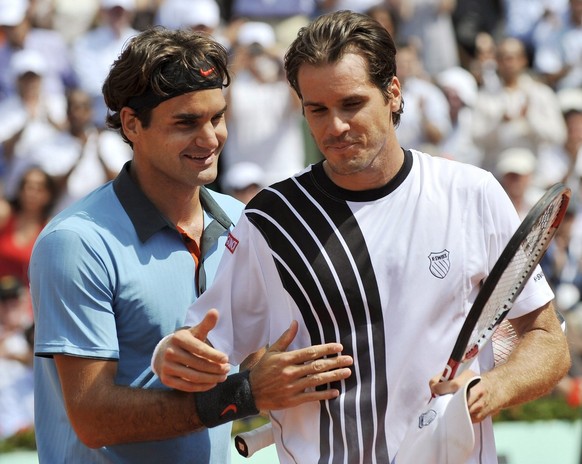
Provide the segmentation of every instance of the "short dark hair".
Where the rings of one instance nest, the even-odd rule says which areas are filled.
[[[183,30],[172,30],[157,26],[146,30],[129,40],[123,51],[113,64],[102,88],[105,103],[109,109],[106,119],[107,127],[120,131],[123,140],[132,145],[123,132],[119,113],[123,107],[130,106],[135,112],[137,117],[145,127],[149,126],[152,109],[163,100],[191,91],[229,86],[231,80],[227,65],[228,55],[226,49],[206,33]]]
[[[22,211],[23,206],[22,203],[22,193],[28,180],[29,175],[33,172],[38,172],[44,177],[45,187],[48,191],[49,195],[49,200],[43,208],[42,213],[44,220],[48,220],[53,213],[53,209],[58,199],[59,199],[60,191],[56,178],[49,174],[41,167],[37,165],[30,165],[20,178],[16,195],[10,201],[12,208],[17,212]]]
[[[314,65],[329,64],[337,62],[347,53],[356,53],[363,57],[368,64],[368,72],[370,80],[383,94],[387,101],[391,96],[388,88],[396,72],[396,47],[392,38],[386,29],[374,19],[366,15],[344,10],[320,16],[310,23],[299,30],[298,35],[289,48],[285,56],[285,68],[288,81],[299,97],[302,97],[297,79],[300,67],[305,64]],[[395,125],[399,123],[403,105],[401,104],[400,111],[392,113],[392,119]]]

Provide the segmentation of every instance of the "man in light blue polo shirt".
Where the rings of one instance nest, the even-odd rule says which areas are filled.
[[[107,125],[119,131],[135,152],[118,177],[56,216],[42,232],[34,248],[29,270],[36,325],[35,346],[35,427],[40,463],[229,463],[230,421],[268,408],[278,407],[337,396],[333,389],[307,393],[304,378],[309,377],[312,387],[347,378],[350,369],[335,369],[350,364],[349,357],[339,356],[320,361],[310,370],[307,361],[339,352],[338,344],[319,345],[311,349],[283,354],[295,334],[287,330],[251,373],[232,373],[226,356],[202,342],[216,322],[217,312],[212,309],[199,327],[200,347],[208,373],[190,391],[208,390],[204,406],[195,400],[197,395],[164,388],[148,366],[155,345],[162,337],[183,325],[186,309],[213,279],[229,234],[244,206],[236,200],[205,188],[216,178],[218,158],[226,140],[224,87],[229,81],[225,49],[206,36],[189,32],[152,29],[133,38],[113,65],[102,89],[109,110]],[[280,374],[291,367],[292,377]],[[297,383],[296,389],[282,387]]]

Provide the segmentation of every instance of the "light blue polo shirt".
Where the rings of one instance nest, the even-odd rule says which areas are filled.
[[[79,441],[67,418],[53,354],[64,354],[92,358],[116,360],[118,364],[117,384],[139,388],[165,388],[149,368],[151,355],[157,342],[165,335],[183,326],[187,308],[197,297],[198,291],[195,281],[195,263],[176,229],[167,221],[130,178],[128,162],[117,179],[101,187],[55,217],[41,233],[34,247],[29,269],[35,320],[35,422],[37,446],[41,463],[186,463],[223,464],[230,461],[230,424],[175,439],[90,449]],[[244,205],[231,197],[203,188],[201,192],[205,227],[202,247],[203,267],[208,285],[212,282],[230,229],[241,214]]]

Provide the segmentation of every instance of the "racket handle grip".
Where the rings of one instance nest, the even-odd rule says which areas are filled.
[[[241,433],[235,436],[235,446],[239,454],[244,457],[251,457],[256,452],[270,445],[274,444],[274,436],[271,423],[267,423],[267,424],[247,432]]]

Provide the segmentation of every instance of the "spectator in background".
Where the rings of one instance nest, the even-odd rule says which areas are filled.
[[[246,20],[238,19],[231,21],[223,22],[219,5],[216,0],[197,0],[193,2],[190,0],[164,0],[157,10],[153,23],[170,29],[178,29],[185,28],[206,33],[210,35],[228,50],[229,50],[236,41],[239,26]]]
[[[363,13],[369,9],[384,2],[381,0],[317,0],[320,13],[324,13],[342,10],[351,10],[359,13]]]
[[[452,18],[452,14],[456,4],[456,0],[392,0],[396,7],[398,26],[398,41],[417,45],[419,56],[423,64],[424,69],[432,76],[444,70],[460,64],[458,49]]]
[[[516,38],[504,38],[497,48],[497,72],[501,85],[501,89],[492,89],[485,87],[480,90],[474,109],[472,132],[475,141],[484,151],[482,166],[486,170],[494,171],[500,153],[509,148],[515,147],[528,148],[537,158],[541,144],[562,144],[566,137],[566,129],[556,95],[550,87],[533,79],[528,73],[528,61],[523,43]]]
[[[470,72],[460,67],[454,67],[438,73],[435,80],[447,99],[452,129],[448,135],[441,140],[437,147],[441,156],[447,157],[479,166],[482,159],[482,153],[480,149],[474,142],[471,132],[473,109],[477,96],[478,88],[476,79]]]
[[[80,1],[70,0],[48,0],[49,4],[44,7],[51,9],[48,11],[43,11],[44,8],[38,8],[38,2],[35,3],[34,13],[35,21],[43,21],[46,27],[54,30],[60,34],[63,39],[68,45],[72,44],[77,37],[85,33],[94,26],[95,19],[98,15],[100,4],[100,0],[84,0]]]
[[[388,3],[385,2],[372,6],[366,10],[365,9],[365,14],[373,18],[381,24],[389,33],[393,37],[397,37],[396,26],[396,22],[393,10]]]
[[[34,167],[25,173],[21,180],[17,194],[11,202],[5,198],[0,198],[0,276],[14,276],[27,287],[28,283],[27,271],[33,246],[38,235],[47,222],[55,200],[56,188],[52,178],[39,168]]]
[[[556,308],[566,316],[569,312],[582,311],[581,301],[582,293],[582,242],[579,230],[580,222],[580,217],[577,211],[578,205],[572,201],[567,210],[561,225],[542,260],[542,267],[547,279],[556,295]],[[577,331],[578,343],[582,351],[582,331]],[[577,318],[582,317],[582,312],[578,312]],[[582,375],[582,368],[579,374]]]
[[[156,25],[160,25],[167,28],[172,29],[190,28],[194,30],[205,32],[214,36],[221,23],[219,4],[214,0],[197,0],[193,2],[190,0],[165,0],[158,7],[154,21]]]
[[[278,42],[284,47],[291,43],[295,36],[299,28],[309,22],[309,20],[315,16],[317,9],[317,0],[287,0],[283,1],[263,0],[232,0],[231,4],[230,19],[235,21],[242,20],[257,22],[265,22],[272,26]],[[364,0],[358,0],[361,4]]]
[[[22,173],[18,171],[18,166],[31,157],[34,150],[64,127],[66,120],[66,101],[64,96],[60,94],[48,94],[44,92],[42,84],[46,71],[46,60],[39,52],[32,50],[21,50],[12,56],[9,71],[16,83],[18,92],[0,103],[0,131],[1,159],[3,166],[1,173],[0,182],[3,186],[4,194],[10,197],[15,195],[18,182]]]
[[[565,89],[557,93],[567,130],[567,136],[565,142],[561,145],[549,145],[540,150],[538,174],[535,183],[544,189],[557,182],[563,182],[572,189],[574,202],[582,205],[582,89]]]
[[[567,8],[568,0],[502,0],[502,4],[505,12],[504,31],[504,36],[518,38],[524,45],[528,58],[530,65],[536,45],[535,32],[539,24],[547,19],[554,22],[554,18],[562,15]]]
[[[582,252],[581,219],[577,203],[571,201],[563,220],[541,263],[544,273],[556,296],[556,307],[562,314],[566,322],[567,334],[571,354],[572,364],[569,374],[559,382],[556,388],[556,392],[567,400],[569,405],[576,408],[582,405],[582,304],[581,300],[582,292]]]
[[[539,198],[539,191],[533,187],[533,177],[536,170],[536,164],[537,160],[534,154],[529,149],[523,148],[510,148],[501,153],[495,169],[495,174],[514,205],[519,216],[523,220],[532,207]]]
[[[0,358],[12,357],[25,363],[31,365],[32,361],[32,355],[31,348],[28,343],[24,343],[23,335],[26,328],[30,327],[33,321],[29,306],[28,289],[22,281],[15,276],[11,275],[4,275],[0,277]]]
[[[537,40],[534,61],[534,69],[543,76],[548,84],[558,90],[566,88],[574,88],[582,86],[582,0],[569,0],[569,9],[560,17],[553,17],[536,28]]]
[[[300,101],[292,92],[284,77],[280,52],[273,29],[268,23],[249,21],[240,27],[236,45],[233,51],[233,81],[227,92],[228,111],[227,118],[229,133],[222,160],[221,170],[227,171],[236,163],[243,161],[258,164],[264,170],[265,176],[264,181],[266,185],[276,182],[296,173],[305,167],[305,150]]]
[[[221,177],[221,187],[225,193],[234,197],[246,205],[265,185],[264,180],[264,173],[261,167],[255,163],[247,162],[239,162],[232,165]]]
[[[486,89],[492,92],[499,91],[501,88],[500,80],[497,74],[496,49],[496,44],[492,35],[485,32],[480,32],[475,39],[475,55],[471,58],[467,64],[467,68],[475,78],[480,89]]]
[[[127,40],[139,32],[132,27],[132,23],[135,7],[135,0],[100,0],[100,21],[97,27],[76,38],[72,44],[72,60],[74,69],[78,79],[79,87],[86,91],[92,98],[94,110],[94,121],[98,128],[104,128],[107,109],[101,92],[103,83],[112,64],[117,58]]]
[[[99,130],[94,123],[94,114],[91,96],[81,89],[76,89],[69,92],[67,99],[67,128],[61,131],[36,148],[29,162],[40,166],[57,180],[59,195],[52,213],[57,213],[104,183],[115,178],[125,162],[131,159],[132,151],[118,133],[107,129]]]
[[[34,328],[31,318],[27,288],[14,276],[0,277],[0,370],[4,373],[0,378],[0,439],[7,438],[24,429],[33,428],[34,412],[33,377],[32,370]]]
[[[275,24],[283,20],[296,16],[301,16],[309,20],[316,12],[317,0],[288,0],[284,1],[262,0],[232,0],[230,13],[232,18],[245,18],[248,20],[270,22]],[[363,0],[358,0],[361,4]]]
[[[411,44],[399,46],[396,57],[398,77],[402,86],[403,97],[407,110],[396,130],[401,145],[406,148],[416,147],[430,154],[438,154],[437,146],[448,136],[452,128],[449,113],[448,103],[444,94],[436,85],[431,82],[418,56],[416,47]]]
[[[46,94],[64,97],[65,90],[75,84],[75,77],[69,57],[69,52],[67,44],[61,35],[55,30],[34,27],[31,20],[29,0],[0,0],[0,35],[4,35],[4,41],[0,45],[0,100],[18,94],[18,89],[11,73],[4,71],[10,69],[10,63],[14,54],[21,50],[33,50],[44,57],[45,61],[44,69],[43,90]]]
[[[478,57],[480,53],[479,46],[480,37],[485,34],[491,37],[497,37],[503,25],[503,9],[500,0],[456,0],[456,5],[452,15],[454,29],[459,52],[459,56],[462,68],[469,69]]]

